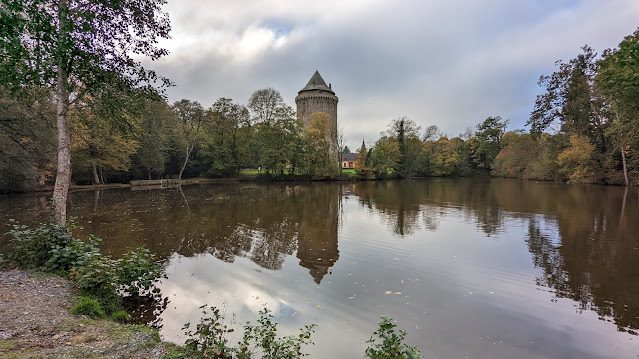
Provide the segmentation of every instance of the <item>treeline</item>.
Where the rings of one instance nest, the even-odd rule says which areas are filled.
[[[236,176],[244,168],[261,169],[262,173],[272,175],[296,174],[312,176],[330,176],[336,174],[338,159],[328,159],[329,142],[325,134],[329,118],[324,114],[315,114],[306,128],[297,120],[294,110],[284,103],[279,92],[271,88],[255,91],[245,106],[223,97],[206,107],[195,101],[183,99],[171,105],[159,97],[150,98],[147,94],[130,91],[105,98],[82,101],[69,110],[72,162],[72,180],[78,184],[101,184],[111,182],[127,182],[133,179],[145,179]],[[52,94],[43,89],[34,89],[18,97],[6,91],[0,93],[0,149],[2,156],[0,163],[0,190],[25,190],[51,184],[55,176],[56,139],[55,134],[55,104]],[[110,101],[120,101],[118,106],[110,105]]]
[[[600,57],[589,46],[584,46],[581,53],[567,62],[557,62],[556,72],[541,77],[539,83],[545,90],[537,99],[529,121],[530,133],[514,132],[504,136],[504,147],[495,160],[493,172],[502,176],[566,181],[576,183],[595,183],[630,184],[629,173],[639,171],[639,157],[636,152],[639,147],[639,30],[623,40],[617,48],[605,50]]]
[[[358,175],[365,178],[432,176],[465,176],[482,173],[508,177],[586,183],[629,184],[639,169],[639,156],[635,153],[639,145],[639,30],[623,40],[617,48],[605,50],[600,57],[587,45],[575,58],[565,62],[559,61],[555,72],[541,77],[539,83],[545,90],[537,99],[528,123],[529,131],[520,130],[505,132],[507,121],[498,116],[488,118],[467,133],[452,138],[443,135],[435,125],[422,130],[413,120],[403,117],[393,120],[388,129],[369,149],[362,143],[357,161]],[[244,105],[223,97],[207,106],[185,99],[170,104],[163,98],[126,86],[103,86],[98,94],[74,98],[68,111],[73,182],[77,184],[99,184],[144,179],[237,176],[242,169],[255,169],[268,176],[302,176],[327,178],[338,175],[338,158],[329,158],[328,118],[324,113],[315,114],[306,128],[296,117],[294,110],[284,102],[279,92],[273,89],[257,90]],[[18,93],[0,88],[0,191],[18,191],[51,185],[56,175],[56,104],[54,91],[49,87],[25,87]],[[340,153],[351,151],[340,142]]]
[[[388,130],[375,143],[369,150],[364,143],[358,151],[358,159],[357,166],[362,177],[369,178],[408,178],[418,176],[467,176],[480,173],[490,174],[492,165],[502,146],[502,139],[508,121],[497,116],[488,118],[478,125],[474,131],[469,130],[466,134],[449,139],[434,125],[428,127],[422,132],[419,126],[413,121],[405,117],[401,117],[392,121]]]
[[[379,139],[371,150],[360,149],[360,165],[366,176],[389,176],[408,177],[416,175],[438,176],[465,175],[486,171],[496,176],[581,183],[629,184],[639,170],[639,156],[636,152],[639,147],[639,30],[623,40],[616,49],[606,49],[600,57],[589,46],[584,46],[581,53],[569,61],[556,63],[556,71],[549,75],[541,76],[539,83],[545,90],[537,98],[528,123],[530,131],[518,130],[504,133],[507,122],[498,117],[490,117],[476,127],[475,131],[451,139],[439,136],[437,128],[431,125],[423,134],[413,121],[403,118],[394,121],[386,135]]]

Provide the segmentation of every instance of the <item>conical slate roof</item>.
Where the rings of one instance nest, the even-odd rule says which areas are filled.
[[[299,92],[314,90],[320,90],[327,91],[333,94],[334,95],[335,94],[332,90],[326,83],[318,71],[316,70],[315,72],[305,87],[301,90]]]

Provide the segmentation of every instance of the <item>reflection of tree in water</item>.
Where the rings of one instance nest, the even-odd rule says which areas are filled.
[[[460,179],[456,180],[442,180],[366,183],[356,183],[352,191],[360,196],[360,201],[366,208],[385,217],[394,233],[404,235],[412,233],[421,226],[428,230],[436,229],[439,218],[448,215],[447,211],[458,211],[474,222],[488,237],[503,229],[505,219],[523,219],[529,221],[527,244],[535,266],[544,272],[537,279],[538,284],[554,289],[558,297],[573,299],[581,310],[593,310],[606,320],[613,320],[621,330],[639,328],[639,226],[639,197],[635,191],[630,195],[620,187],[584,186],[505,180],[480,181]],[[554,224],[550,229],[543,229],[547,223]]]
[[[291,255],[295,250],[298,243],[298,223],[291,223],[289,218],[285,218],[281,223],[274,222],[267,228],[263,230],[253,232],[252,238],[251,259],[260,266],[265,268],[275,270],[280,269],[285,259],[285,255]],[[282,240],[283,238],[288,240]]]
[[[425,229],[431,231],[436,231],[439,227],[440,221],[440,217],[442,213],[440,208],[435,206],[423,206],[421,209],[422,219]]]
[[[354,185],[353,192],[358,195],[360,202],[368,208],[373,209],[378,213],[381,213],[394,233],[401,235],[405,235],[412,234],[418,227],[418,220],[420,212],[420,206],[419,197],[411,190],[414,190],[413,182],[407,181],[402,182],[394,181],[383,181],[381,182],[364,182]]]
[[[427,181],[397,181],[363,182],[354,185],[353,192],[357,194],[362,204],[373,211],[382,214],[392,231],[401,236],[413,234],[416,230],[422,227],[428,230],[437,230],[440,218],[446,216],[447,212],[441,209],[463,211],[474,220],[483,232],[489,235],[497,233],[502,225],[502,214],[496,199],[498,188],[492,185],[490,181],[474,181],[466,179],[450,180],[440,180],[435,179]]]
[[[176,252],[186,256],[208,253],[223,261],[232,262],[238,256],[246,257],[264,268],[275,270],[280,269],[286,257],[296,252],[301,265],[309,269],[314,280],[318,283],[338,258],[337,242],[340,202],[340,187],[333,184],[313,184],[309,185],[251,185],[189,186],[173,191],[104,191],[98,201],[78,193],[72,206],[72,212],[80,217],[80,222],[85,224],[84,233],[96,233],[105,238],[104,250],[116,256],[135,246],[143,245],[155,251],[160,257],[167,257]]]
[[[348,185],[348,192],[357,195],[361,204],[384,219],[392,232],[402,235],[414,233],[419,227],[436,231],[440,219],[454,213],[473,222],[487,235],[497,233],[503,228],[505,220],[520,219],[528,222],[527,243],[534,265],[542,271],[537,284],[553,288],[557,297],[573,299],[581,310],[592,310],[616,323],[621,330],[639,328],[639,199],[635,189],[625,194],[623,188],[588,186],[573,186],[527,181],[494,180],[488,181],[434,179],[426,181],[403,181],[361,182]],[[71,215],[78,216],[87,233],[95,233],[105,238],[105,251],[118,255],[136,246],[144,245],[165,258],[175,252],[188,256],[207,252],[222,260],[232,262],[238,256],[247,257],[264,268],[280,269],[286,256],[294,254],[318,284],[329,271],[339,256],[337,240],[341,207],[341,184],[312,184],[308,185],[247,185],[191,186],[182,188],[189,205],[189,212],[181,195],[174,191],[105,191],[97,193],[72,193]],[[46,212],[41,206],[41,195],[27,196],[22,210],[10,201],[0,202],[0,212],[30,218],[46,217]]]
[[[596,187],[578,187],[555,193],[556,209],[551,212],[556,215],[558,241],[553,242],[552,237],[542,229],[543,225],[538,218],[530,219],[527,243],[533,258],[533,264],[544,272],[537,279],[538,284],[552,288],[558,297],[573,299],[577,304],[579,309],[595,311],[602,319],[614,321],[620,330],[635,329],[639,328],[639,248],[639,222],[626,220],[625,218],[639,218],[638,201],[633,200],[631,205],[622,206],[624,199],[621,191],[617,189],[605,191]]]

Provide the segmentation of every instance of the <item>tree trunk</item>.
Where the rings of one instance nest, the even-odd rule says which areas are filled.
[[[99,179],[96,163],[92,164],[92,169],[94,180],[94,184],[100,184],[100,177]]]
[[[182,165],[178,176],[178,180],[180,180],[182,179],[182,175],[187,165],[190,154],[194,146],[195,145],[191,146],[188,142],[186,148],[186,152],[185,159],[183,165]]]
[[[148,173],[148,179],[151,180],[152,180],[152,178],[151,167],[149,166],[147,167]]]
[[[66,206],[71,177],[71,166],[70,137],[67,117],[69,102],[67,63],[64,56],[60,56],[58,60],[56,87],[56,99],[57,105],[56,120],[58,147],[57,156],[57,171],[52,200],[54,208],[54,219],[57,224],[62,225],[66,225],[66,219],[67,215]],[[66,19],[68,11],[68,0],[59,0],[58,13],[58,40],[61,44],[66,38]]]
[[[63,68],[59,68],[57,78],[56,91],[57,111],[56,120],[58,145],[57,154],[57,171],[53,194],[54,218],[55,222],[60,225],[65,225],[67,216],[66,209],[67,199],[71,176],[70,133],[69,135],[68,121],[67,117],[69,96],[67,86],[67,76]]]
[[[624,147],[625,146],[621,146],[621,151],[623,168],[625,183],[626,186],[630,185],[629,184],[629,179],[627,171],[627,165]]]

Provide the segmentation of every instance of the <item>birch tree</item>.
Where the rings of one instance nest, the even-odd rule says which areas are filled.
[[[69,108],[86,94],[94,98],[101,96],[106,85],[115,83],[124,88],[143,88],[152,92],[155,85],[167,85],[168,81],[143,68],[139,60],[142,55],[155,60],[167,54],[166,50],[158,46],[158,38],[168,38],[170,29],[168,15],[161,10],[166,0],[130,0],[110,1],[88,0],[3,0],[0,7],[0,84],[17,91],[33,86],[50,88],[55,92],[57,143],[57,170],[53,196],[55,222],[62,225],[66,224],[66,205],[71,176],[71,164],[70,137],[68,117]]]

